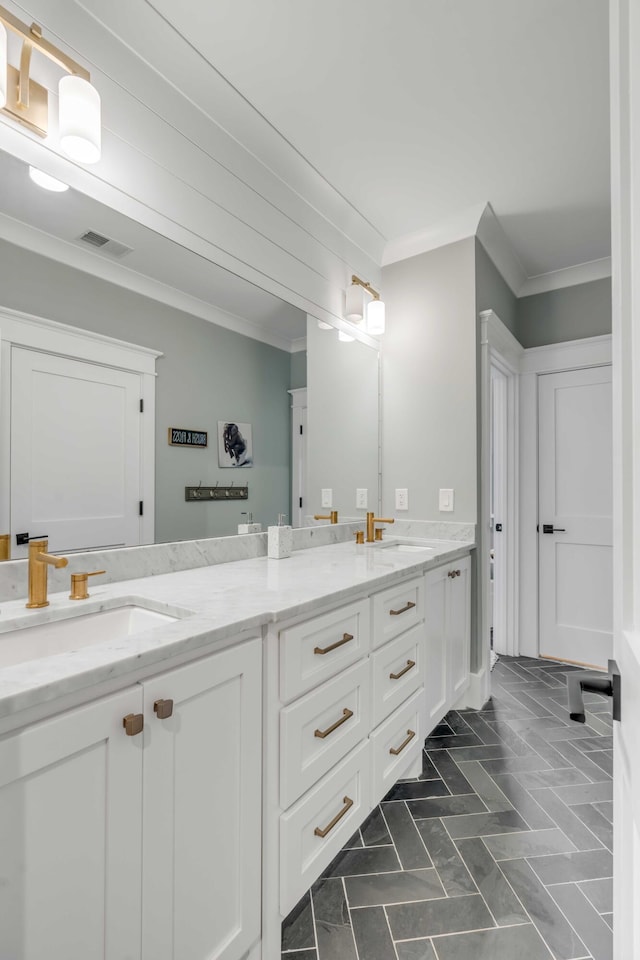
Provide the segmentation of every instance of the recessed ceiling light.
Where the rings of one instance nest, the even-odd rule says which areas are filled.
[[[57,192],[63,192],[69,189],[68,185],[57,179],[32,166],[29,166],[29,177],[39,186],[50,191]]]

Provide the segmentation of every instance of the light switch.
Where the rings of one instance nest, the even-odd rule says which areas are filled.
[[[356,509],[366,509],[368,505],[368,492],[367,488],[357,488],[356,493]]]
[[[400,511],[404,511],[408,510],[408,489],[404,488],[396,488],[395,493],[395,506],[396,510]]]
[[[332,488],[322,488],[321,491],[321,504],[322,508],[332,508]]]
[[[439,491],[439,510],[442,512],[452,512],[454,509],[454,489],[441,489]]]

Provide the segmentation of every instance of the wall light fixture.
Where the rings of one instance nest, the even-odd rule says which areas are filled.
[[[372,298],[367,305],[365,329],[367,333],[378,336],[383,334],[385,330],[385,303],[380,299],[380,295],[369,283],[352,274],[350,286],[347,290],[346,306],[346,318],[351,322],[359,322],[363,316],[362,296],[361,289],[365,290]],[[360,297],[359,314],[357,310],[357,296]]]
[[[34,23],[28,27],[0,5],[0,113],[23,125],[39,136],[46,137],[48,133],[48,90],[30,77],[31,58],[34,50],[61,68],[64,74],[59,83],[59,133],[61,150],[73,160],[85,164],[98,162],[101,155],[101,133],[100,96],[90,82],[90,75],[88,71],[42,37],[42,28]],[[9,64],[7,30],[17,35],[22,41],[19,68]]]

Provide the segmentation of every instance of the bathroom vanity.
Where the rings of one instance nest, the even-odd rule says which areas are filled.
[[[460,702],[469,681],[470,593],[470,543],[434,541],[429,545],[403,542],[368,545],[344,543],[298,551],[282,562],[261,557],[92,587],[90,599],[78,603],[54,593],[46,610],[25,611],[23,598],[3,603],[0,614],[0,921],[2,956],[31,960],[48,955],[76,960],[185,960],[279,957],[281,921],[399,777],[420,774],[423,737],[454,703]],[[21,639],[31,661],[15,660]],[[159,618],[135,620],[133,607]],[[64,621],[76,636],[65,645]]]

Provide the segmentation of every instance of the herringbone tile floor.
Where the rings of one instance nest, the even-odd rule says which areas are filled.
[[[500,659],[492,674],[493,698],[482,711],[451,711],[426,740],[422,778],[398,782],[283,924],[282,960],[578,960],[609,960],[612,956],[612,749],[610,701],[597,694],[586,694],[587,719],[585,726],[570,722],[566,702],[566,674],[572,667],[521,657]]]

